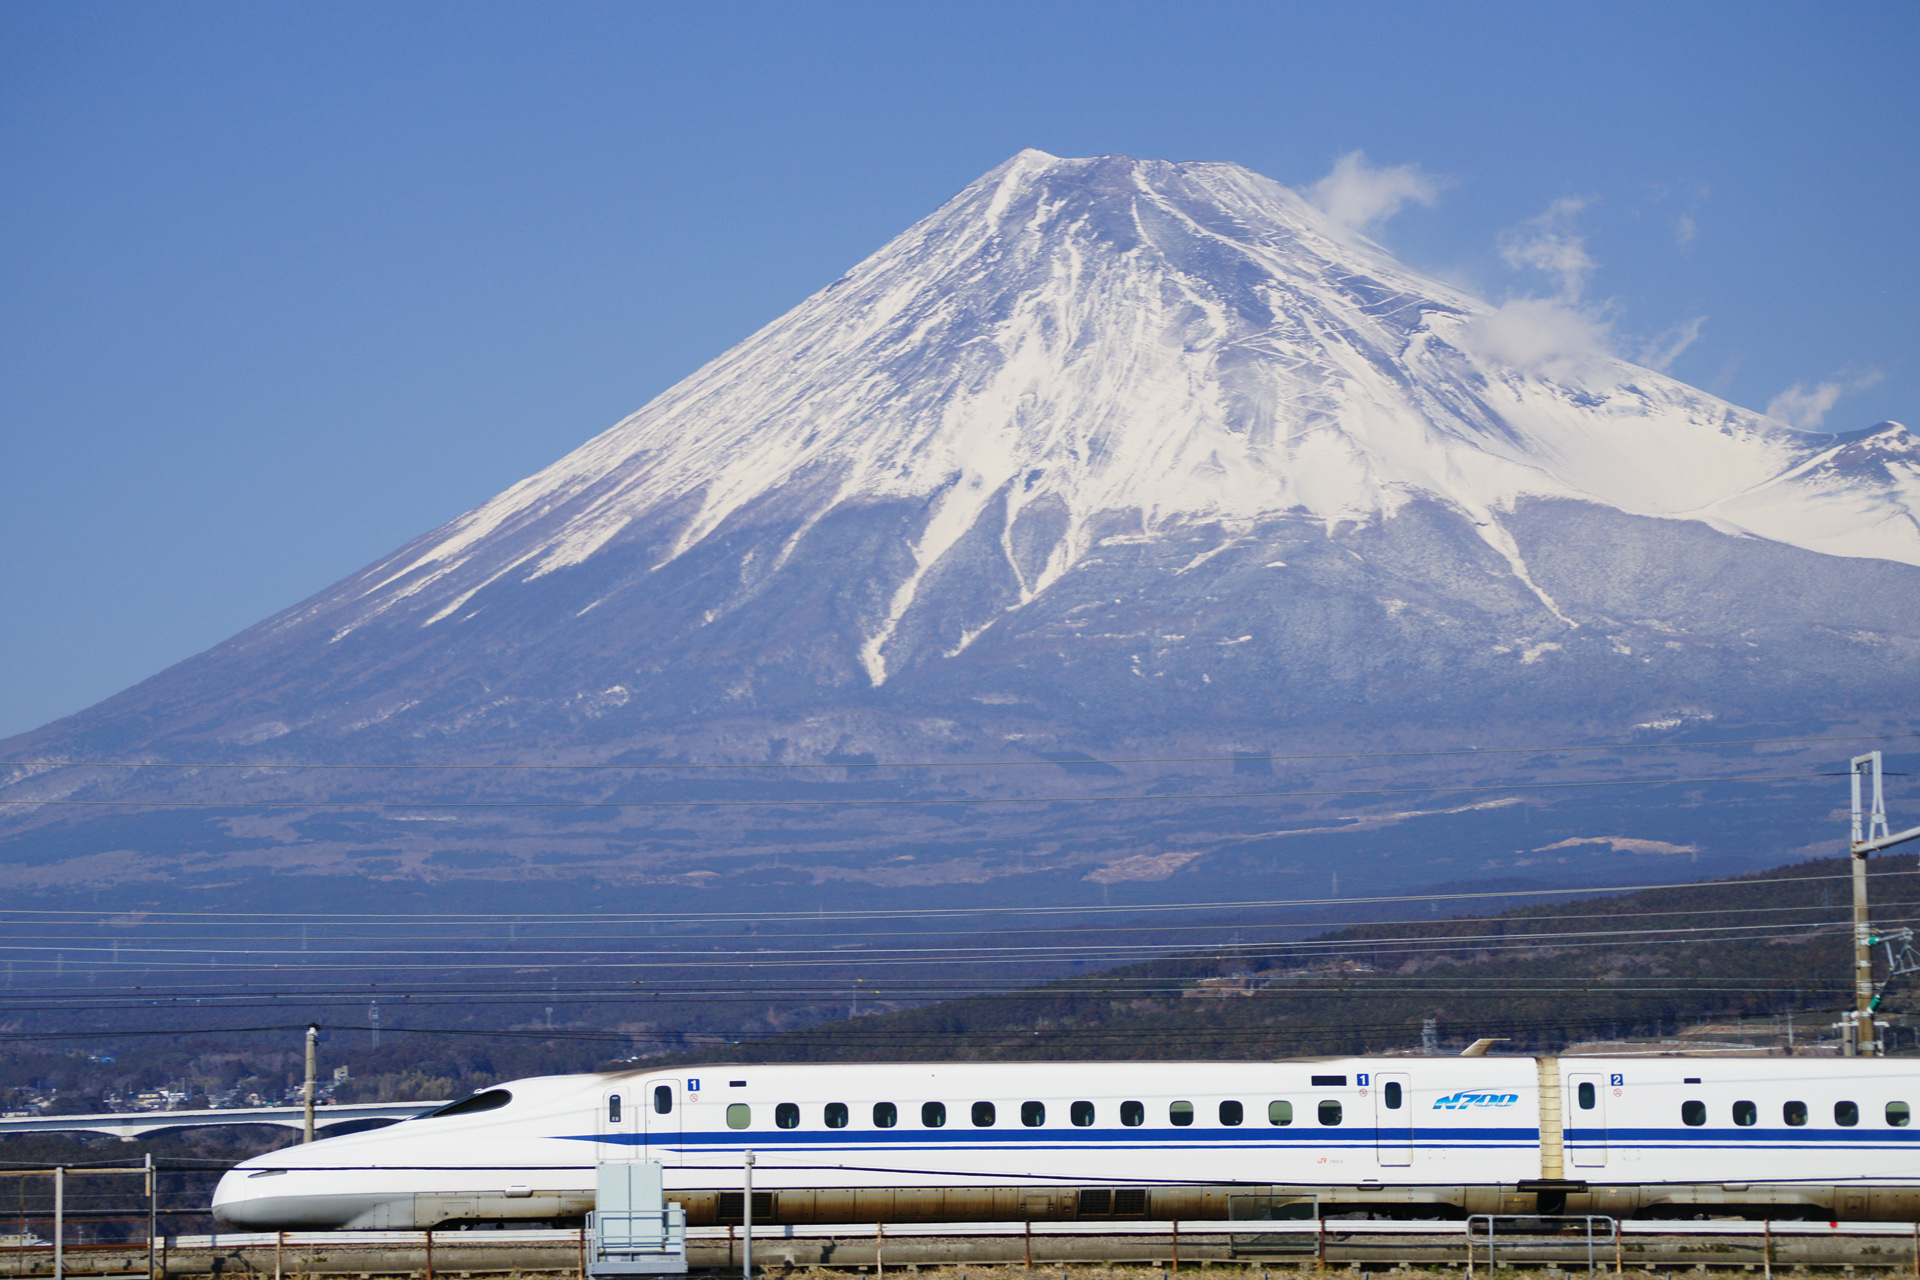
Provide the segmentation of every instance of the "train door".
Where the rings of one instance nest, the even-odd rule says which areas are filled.
[[[684,1099],[677,1080],[656,1079],[647,1084],[643,1120],[646,1135],[647,1159],[663,1164],[680,1165]]]
[[[1607,1163],[1607,1132],[1605,1116],[1605,1078],[1597,1074],[1569,1074],[1562,1105],[1564,1135],[1564,1149],[1572,1166],[1579,1168],[1604,1167]]]
[[[1384,1166],[1404,1166],[1412,1163],[1412,1101],[1408,1076],[1401,1074],[1374,1074],[1373,1079],[1377,1153],[1379,1163]]]
[[[596,1150],[598,1161],[634,1159],[636,1097],[631,1084],[603,1091],[596,1118]]]

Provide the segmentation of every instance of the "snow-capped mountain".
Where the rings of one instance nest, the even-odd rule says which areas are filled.
[[[783,538],[742,558],[743,581],[778,572],[810,532],[837,513],[886,502],[918,508],[860,632],[860,662],[876,686],[901,659],[900,628],[938,566],[968,540],[1000,541],[1006,552],[1005,602],[970,617],[950,638],[960,649],[1086,562],[1117,518],[1147,539],[1208,527],[1221,551],[1264,518],[1307,515],[1329,528],[1387,518],[1423,499],[1462,515],[1523,581],[1528,574],[1502,516],[1524,497],[1584,499],[1637,515],[1683,518],[1812,550],[1920,564],[1920,468],[1904,435],[1879,447],[1873,484],[1847,456],[1875,446],[1792,431],[1646,369],[1587,354],[1552,378],[1490,359],[1492,308],[1413,274],[1372,246],[1351,240],[1291,191],[1235,165],[1060,159],[1028,150],[986,176],[846,276],[595,440],[379,568],[352,601],[324,600],[341,636],[392,609],[432,604],[420,626],[458,625],[492,584],[526,584],[586,562],[645,528],[656,570],[778,509]]]
[[[1035,750],[1178,742],[1225,750],[1339,723],[1383,732],[1545,725],[1549,740],[1625,731],[1668,715],[1817,720],[1880,704],[1920,675],[1920,451],[1897,423],[1842,437],[1801,432],[1599,351],[1553,349],[1524,306],[1495,307],[1411,271],[1283,187],[1233,164],[1060,158],[1027,150],[986,175],[846,275],[546,470],[308,601],[91,710],[15,741],[15,750],[70,758],[135,751],[166,758],[324,758],[661,754],[746,759],[1022,743]]]

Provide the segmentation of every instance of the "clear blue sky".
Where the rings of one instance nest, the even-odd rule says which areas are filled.
[[[1919,416],[1920,4],[1131,4],[1125,3],[113,4],[10,2],[0,16],[0,736],[79,709],[296,601],[555,459],[816,289],[1017,149],[1233,161],[1301,187],[1357,148],[1378,165],[1415,165],[1449,182],[1434,207],[1404,211],[1377,234],[1406,260],[1496,298],[1550,287],[1502,259],[1501,237],[1565,198],[1585,203],[1562,226],[1597,264],[1585,291],[1627,352],[1704,316],[1670,372],[1756,409],[1798,384],[1830,431]]]

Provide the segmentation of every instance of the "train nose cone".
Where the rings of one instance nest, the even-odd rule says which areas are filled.
[[[212,1216],[223,1228],[252,1229],[257,1225],[254,1220],[260,1207],[259,1202],[245,1196],[246,1172],[230,1171],[222,1176],[216,1186],[211,1205]]]
[[[259,1169],[249,1169],[242,1166],[223,1175],[216,1186],[210,1208],[215,1221],[226,1227],[241,1230],[272,1230],[286,1227],[290,1208],[295,1202],[288,1184],[297,1180],[279,1171],[264,1177]]]

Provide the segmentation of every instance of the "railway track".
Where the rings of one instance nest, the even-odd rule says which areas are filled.
[[[1226,1231],[1220,1221],[1138,1224],[1133,1227],[1003,1224],[890,1227],[774,1227],[754,1232],[755,1272],[772,1276],[819,1271],[872,1275],[965,1269],[996,1273],[1211,1270],[1260,1274],[1445,1272],[1463,1276],[1530,1272],[1549,1276],[1697,1276],[1730,1271],[1762,1277],[1822,1274],[1920,1277],[1920,1225],[1854,1223],[1647,1222],[1597,1223],[1591,1238],[1580,1226],[1514,1222],[1466,1223],[1317,1222],[1245,1223]],[[203,1277],[465,1280],[501,1276],[579,1277],[585,1250],[576,1231],[418,1231],[408,1232],[302,1233],[170,1237],[154,1243],[152,1280],[196,1280]],[[64,1277],[148,1276],[149,1254],[141,1244],[67,1246],[61,1259]],[[737,1229],[711,1228],[689,1231],[689,1264],[695,1274],[739,1275],[743,1242]],[[51,1244],[0,1246],[0,1280],[54,1276]]]

